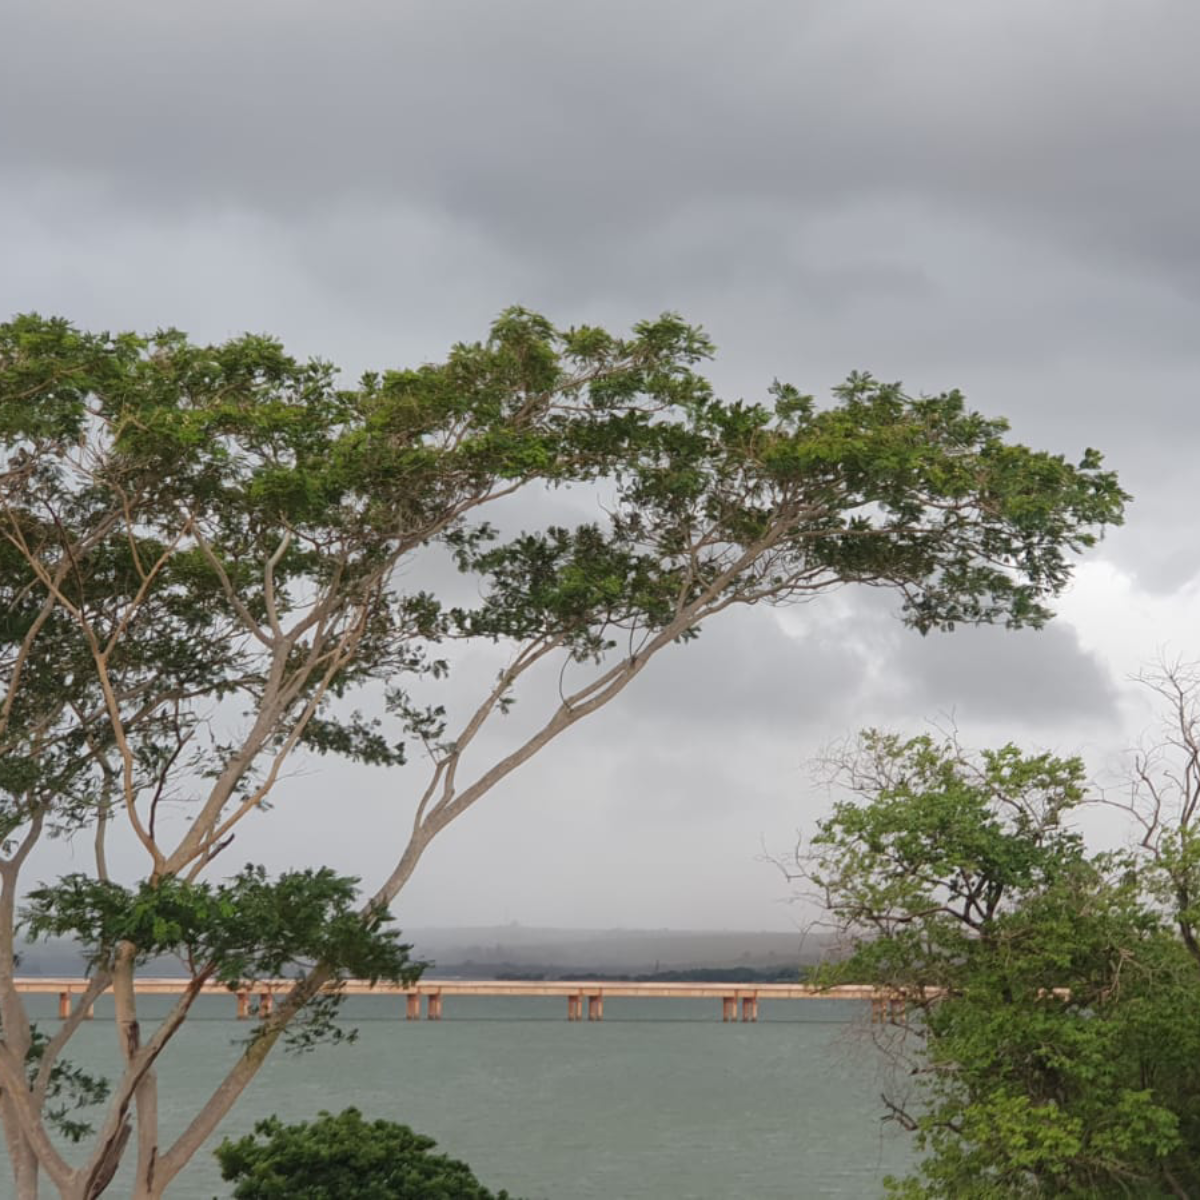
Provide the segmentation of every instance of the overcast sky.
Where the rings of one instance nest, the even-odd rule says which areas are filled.
[[[820,395],[856,367],[927,393],[958,386],[981,411],[1009,416],[1019,440],[1072,454],[1096,445],[1136,497],[1128,520],[1081,569],[1054,625],[1040,634],[969,631],[923,639],[903,629],[881,597],[843,592],[799,613],[735,613],[691,646],[667,653],[616,705],[569,734],[439,839],[397,907],[404,925],[492,924],[784,928],[799,919],[759,847],[782,851],[824,806],[804,764],[831,739],[872,723],[913,731],[953,714],[967,741],[1010,740],[1087,754],[1099,768],[1138,736],[1150,714],[1126,678],[1161,651],[1199,658],[1200,552],[1194,518],[1200,399],[1200,7],[1192,0],[642,0],[631,2],[205,0],[168,3],[9,0],[0,17],[0,313],[38,309],[95,329],[181,327],[202,340],[261,330],[354,371],[437,360],[454,340],[478,338],[501,307],[520,302],[566,324],[588,320],[623,326],[670,308],[707,327],[721,351],[712,373],[724,393],[758,399],[775,376]],[[317,764],[244,839],[240,854],[279,866],[321,860],[374,880],[391,865],[414,777]],[[73,852],[61,846],[41,863],[48,873]]]

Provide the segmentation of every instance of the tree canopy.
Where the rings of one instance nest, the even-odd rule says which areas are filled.
[[[782,383],[760,403],[720,400],[698,368],[713,349],[701,331],[670,315],[638,325],[624,338],[593,327],[559,330],[540,315],[513,308],[499,318],[484,341],[455,345],[444,362],[367,374],[349,386],[328,362],[296,360],[268,336],[200,346],[173,329],[146,336],[82,332],[63,320],[24,315],[0,326],[0,1012],[0,1111],[20,1196],[33,1195],[41,1172],[66,1196],[97,1196],[132,1147],[140,1195],[159,1195],[219,1123],[273,1046],[303,1013],[319,1014],[313,1037],[329,1029],[329,997],[351,972],[404,981],[420,970],[389,926],[389,909],[433,837],[558,735],[617,696],[666,645],[693,637],[709,617],[741,605],[793,603],[851,583],[894,590],[904,621],[923,633],[965,622],[1039,626],[1081,551],[1121,516],[1125,495],[1092,449],[1073,461],[1009,441],[1005,422],[973,413],[957,391],[919,398],[864,374],[852,375],[826,406]],[[271,879],[254,866],[218,879],[241,823],[285,795],[280,773],[296,754],[325,754],[390,768],[414,819],[391,872],[354,905],[357,883],[316,868]],[[235,1060],[226,1080],[174,1143],[159,1146],[155,1066],[199,992],[186,993],[148,1039],[141,1038],[132,978],[149,955],[178,953],[195,984],[266,970],[295,971],[297,983]],[[117,1004],[121,1066],[83,1161],[70,1161],[48,1136],[47,1090],[63,1050],[94,998],[111,987]],[[13,942],[22,919],[28,932],[76,936],[90,956],[89,987],[57,1034],[42,1045],[14,988]],[[482,768],[463,757],[536,673],[566,665],[568,685],[537,725]],[[506,496],[592,487],[607,515],[502,535],[491,513]],[[453,645],[475,640],[499,646],[505,663],[457,726],[441,701]],[[95,866],[38,888],[19,912],[20,870],[42,837],[88,835]],[[476,603],[461,604],[411,585],[413,562],[446,554],[475,582]],[[138,880],[110,879],[106,845],[115,826],[137,841],[145,867]],[[252,903],[268,930],[257,944],[240,911]],[[183,803],[187,823],[167,819]]]
[[[357,1109],[351,1107],[336,1115],[322,1112],[315,1121],[286,1125],[274,1117],[256,1123],[254,1133],[236,1140],[226,1139],[215,1151],[224,1179],[235,1183],[232,1200],[510,1200],[507,1191],[492,1193],[481,1185],[467,1164],[433,1152],[437,1142],[399,1124],[380,1119],[368,1123]]]

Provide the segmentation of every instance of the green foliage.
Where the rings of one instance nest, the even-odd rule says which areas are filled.
[[[163,955],[177,955],[212,978],[232,986],[243,980],[280,978],[292,968],[322,961],[340,974],[372,981],[411,982],[419,975],[420,965],[411,962],[385,910],[365,919],[356,910],[358,879],[338,876],[326,868],[287,872],[272,882],[261,867],[248,866],[232,878],[216,886],[167,878],[132,889],[76,873],[30,893],[26,913],[26,928],[31,938],[75,935],[93,964],[109,967],[120,943],[135,946],[137,962]]]
[[[322,1112],[316,1121],[285,1125],[274,1117],[256,1123],[255,1133],[234,1141],[227,1138],[215,1152],[225,1181],[237,1181],[232,1193],[234,1200],[507,1200],[508,1192],[491,1193],[480,1184],[465,1163],[434,1153],[435,1141],[398,1124],[382,1120],[367,1123],[356,1108],[350,1108],[335,1116]]]
[[[373,680],[401,693],[445,666],[432,647],[450,636],[513,640],[556,635],[577,655],[602,654],[631,629],[657,630],[679,615],[681,603],[782,602],[854,580],[896,588],[908,622],[924,632],[966,621],[1040,625],[1069,573],[1069,557],[1122,515],[1123,493],[1092,450],[1077,463],[1005,441],[1005,423],[970,412],[958,392],[916,399],[863,373],[851,376],[828,409],[780,384],[767,405],[721,402],[694,366],[712,351],[703,334],[672,316],[641,324],[625,340],[593,328],[558,331],[541,316],[514,308],[499,317],[486,341],[455,346],[445,363],[370,375],[346,389],[328,363],[295,361],[271,338],[249,335],[209,347],[168,329],[147,337],[81,333],[63,321],[23,315],[0,327],[0,652],[10,663],[33,630],[0,737],[0,838],[40,811],[62,830],[92,822],[104,769],[118,758],[111,708],[97,677],[95,655],[101,648],[136,774],[123,785],[154,795],[164,771],[204,770],[220,747],[203,745],[208,705],[234,697],[255,711],[272,679],[262,655],[272,616],[286,624],[324,600],[321,636],[327,642],[355,629],[347,660],[325,681],[320,645],[290,656],[287,723],[322,688],[321,705],[299,727],[301,744],[383,766],[405,761],[406,705],[392,731],[340,710],[336,700]],[[526,532],[502,544],[474,511],[510,486],[603,481],[616,488],[611,521]],[[483,597],[477,608],[443,612],[437,597],[397,589],[399,564],[434,541],[447,542]]]
[[[262,334],[205,346],[170,328],[149,335],[90,333],[31,313],[0,324],[0,849],[15,872],[41,836],[90,834],[97,865],[32,892],[26,914],[31,932],[75,938],[87,946],[94,978],[161,953],[177,954],[198,981],[313,970],[300,1044],[334,1031],[329,983],[345,977],[410,978],[416,967],[381,919],[432,837],[551,738],[614,697],[664,645],[693,638],[706,620],[736,605],[793,603],[853,582],[893,590],[908,624],[924,633],[965,622],[1040,625],[1077,554],[1122,517],[1125,494],[1092,450],[1073,462],[1008,441],[1006,423],[970,411],[957,391],[917,398],[865,374],[853,374],[825,406],[782,383],[760,404],[719,400],[697,366],[713,353],[706,335],[669,313],[620,337],[592,327],[563,330],[517,307],[501,314],[483,340],[455,345],[441,363],[370,373],[349,385],[328,362],[299,360]],[[414,812],[413,830],[381,888],[355,910],[353,881],[315,870],[268,879],[252,869],[218,885],[200,879],[247,821],[273,807],[293,756],[308,752],[396,770]],[[496,764],[461,759],[485,722],[512,706],[525,671],[556,661],[563,674],[586,678],[524,744]],[[500,536],[488,508],[520,490],[539,496],[554,488],[590,489],[596,518],[570,525],[558,521]],[[439,695],[461,643],[500,643],[505,666],[465,723],[453,728]],[[129,1086],[151,1105],[149,1074],[125,1072],[92,1163],[102,1174],[119,1155]],[[109,881],[104,842],[111,823],[144,857],[142,879],[129,888]],[[450,557],[469,578],[453,600],[412,585]],[[263,1020],[242,1064],[252,1072],[295,1013]],[[179,1157],[164,1149],[154,1170],[178,1170]],[[166,1028],[144,1055],[158,1056],[175,1027]],[[1014,878],[1042,868],[1013,861]]]
[[[30,938],[72,936],[88,955],[91,969],[112,970],[119,951],[132,948],[135,965],[163,955],[178,956],[194,978],[215,980],[233,988],[246,981],[285,978],[320,963],[332,974],[330,990],[310,1000],[300,1021],[286,1034],[293,1049],[306,1050],[323,1040],[353,1040],[355,1033],[335,1024],[341,998],[335,984],[347,978],[408,984],[416,981],[427,964],[409,959],[410,946],[401,942],[387,910],[376,910],[365,919],[357,909],[357,879],[338,876],[327,868],[288,872],[271,881],[262,867],[250,866],[218,885],[185,882],[171,877],[130,888],[75,873],[29,893],[24,926]]]
[[[890,1114],[913,1131],[925,1155],[917,1175],[892,1187],[905,1197],[1150,1196],[1193,1194],[1200,1188],[1200,969],[1152,892],[1153,869],[1130,855],[1091,855],[1064,822],[1084,798],[1080,762],[1022,754],[1011,746],[975,758],[954,745],[868,734],[838,772],[859,800],[840,803],[812,840],[808,873],[855,950],[847,960],[823,971],[824,982],[861,981],[905,993],[911,1013],[887,1043],[918,1089],[913,1100],[889,1099]]]
[[[104,1103],[111,1090],[109,1081],[65,1060],[58,1059],[50,1070],[46,1093],[45,1118],[48,1126],[69,1142],[76,1143],[93,1134],[93,1124],[76,1116],[80,1111]],[[35,1025],[31,1028],[32,1039],[25,1061],[30,1085],[34,1083],[50,1038]]]

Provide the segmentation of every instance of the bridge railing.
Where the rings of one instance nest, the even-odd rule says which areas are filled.
[[[757,1022],[760,1000],[836,999],[870,1002],[873,1021],[902,1020],[909,1001],[899,993],[884,992],[865,984],[819,988],[799,983],[744,985],[716,983],[563,980],[545,981],[503,980],[424,980],[409,986],[349,979],[335,985],[344,995],[405,996],[405,1017],[410,1020],[420,1019],[422,1006],[427,1020],[441,1020],[444,1000],[447,996],[566,996],[568,1021],[592,1021],[603,1020],[605,998],[719,998],[722,1022]],[[200,986],[199,994],[233,996],[238,1019],[269,1015],[278,996],[286,994],[295,983],[289,979],[245,981],[232,987],[212,982]],[[85,992],[89,982],[80,978],[25,977],[15,980],[17,991],[28,994],[57,994],[60,1018],[69,1017],[73,998]],[[135,981],[135,992],[142,995],[179,995],[192,985],[184,978],[142,978]]]

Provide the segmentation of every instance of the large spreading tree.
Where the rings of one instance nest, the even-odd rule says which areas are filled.
[[[148,337],[82,333],[64,321],[23,315],[0,327],[0,1112],[18,1196],[31,1197],[44,1177],[66,1198],[100,1195],[125,1157],[133,1157],[137,1196],[159,1196],[223,1119],[280,1038],[310,1039],[330,1029],[329,995],[345,977],[410,980],[417,969],[389,924],[389,909],[435,836],[553,739],[618,695],[666,646],[692,637],[711,616],[743,605],[795,603],[852,583],[894,590],[908,624],[925,633],[965,623],[1041,624],[1077,553],[1120,516],[1125,496],[1092,450],[1076,463],[1008,441],[1005,422],[971,412],[957,392],[918,398],[863,374],[851,376],[826,407],[782,384],[762,403],[722,402],[696,368],[711,352],[704,335],[672,316],[639,325],[623,339],[596,328],[557,329],[532,312],[510,310],[481,342],[455,346],[444,363],[367,375],[347,387],[328,363],[296,361],[271,338],[248,336],[207,347],[171,330]],[[259,868],[226,869],[239,825],[271,803],[274,821],[288,821],[285,765],[311,751],[394,768],[395,789],[411,803],[412,826],[390,874],[360,898],[354,881],[316,867],[271,878]],[[227,1077],[181,1132],[159,1138],[156,1066],[205,984],[286,975],[296,982],[232,1060]],[[34,1028],[13,982],[20,929],[74,938],[88,953],[88,988],[53,1032]],[[604,518],[501,536],[487,519],[500,500],[526,489],[543,498],[564,487],[593,489]],[[105,1085],[76,1073],[62,1054],[97,995],[112,989],[120,1067]],[[436,698],[457,642],[494,644],[504,664],[456,726]],[[539,721],[488,761],[478,739],[532,680],[549,671],[566,680]],[[133,980],[147,960],[168,953],[185,963],[191,985],[152,1031],[140,1028]],[[94,865],[28,892],[19,875],[39,840],[56,834],[92,839]],[[468,606],[413,587],[421,560],[449,556],[473,581]],[[106,846],[115,829],[134,842],[144,867],[137,878],[111,878]],[[71,1103],[103,1099],[98,1117],[84,1123]],[[187,823],[168,818],[168,806],[187,801]]]

